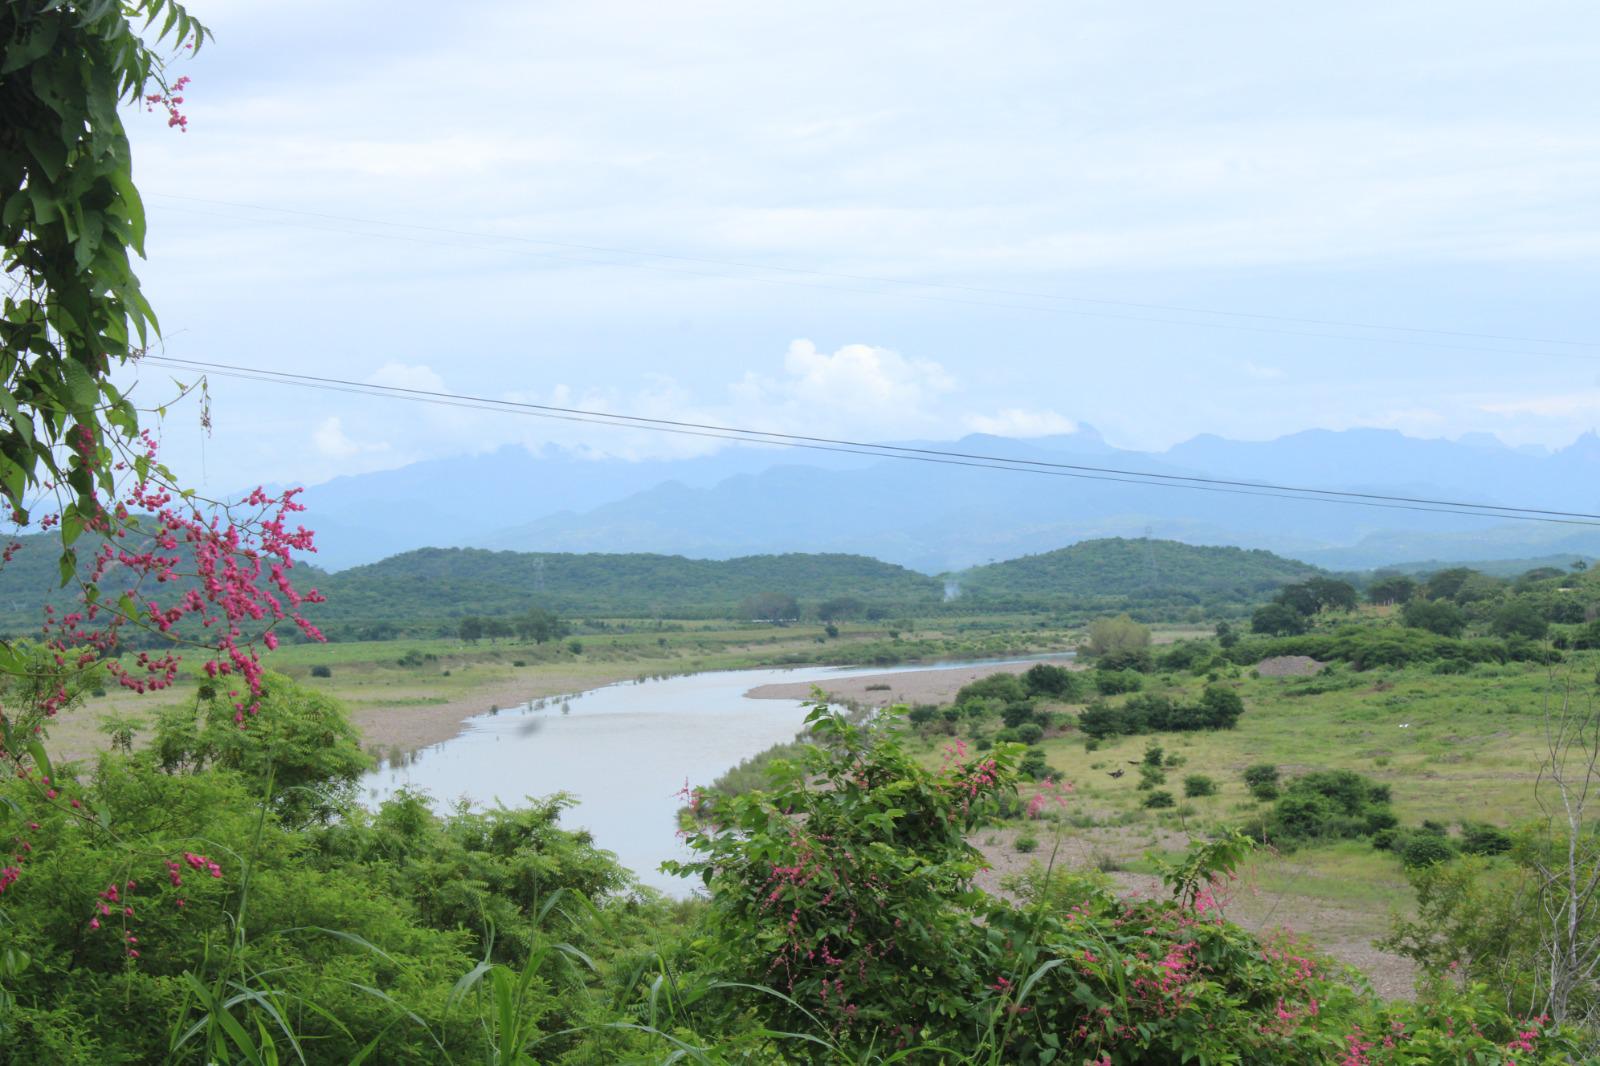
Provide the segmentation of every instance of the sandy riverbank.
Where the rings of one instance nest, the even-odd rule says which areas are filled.
[[[973,681],[997,673],[1021,674],[1040,661],[1080,670],[1077,664],[1057,658],[1042,658],[1035,660],[956,667],[900,671],[831,679],[818,684],[831,699],[869,706],[884,706],[901,703],[941,703],[951,701],[959,689]],[[811,697],[812,682],[792,682],[756,686],[745,693],[747,697],[761,699],[805,699]]]

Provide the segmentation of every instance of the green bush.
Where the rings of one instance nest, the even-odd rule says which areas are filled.
[[[1024,753],[1018,765],[1018,771],[1021,777],[1031,780],[1041,780],[1055,776],[1054,772],[1049,766],[1045,755],[1042,749],[1035,747],[1030,747]]]
[[[992,699],[1003,703],[1022,703],[1027,701],[1028,692],[1022,679],[1014,674],[1001,672],[993,674],[964,686],[958,691],[954,703],[963,704],[971,701]]]
[[[1463,822],[1462,831],[1461,850],[1468,854],[1483,856],[1506,854],[1513,848],[1513,838],[1509,833],[1496,827],[1481,823]]]
[[[1013,847],[1015,851],[1025,854],[1035,851],[1039,845],[1038,839],[1030,833],[1024,833],[1014,838]]]
[[[1291,781],[1276,802],[1265,823],[1265,828],[1271,838],[1290,844],[1307,840],[1368,837],[1397,823],[1389,806],[1390,794],[1388,788],[1351,771],[1325,770],[1308,773]]]
[[[1097,691],[1103,695],[1112,695],[1139,691],[1143,685],[1143,677],[1139,672],[1132,670],[1115,670],[1097,669],[1094,673],[1094,683]]]
[[[1029,695],[1067,701],[1075,700],[1081,694],[1081,686],[1075,672],[1060,666],[1046,663],[1040,663],[1033,666],[1022,675],[1023,684]]]
[[[1043,729],[1036,723],[1030,722],[1019,727],[1016,732],[1018,740],[1025,744],[1032,745],[1036,744],[1043,738]]]
[[[1412,832],[1402,836],[1395,841],[1394,848],[1406,867],[1417,867],[1448,861],[1456,856],[1457,849],[1448,837],[1430,832]]]
[[[331,667],[324,664],[315,664],[310,669],[310,676],[314,678],[331,678],[333,674]]]
[[[1212,796],[1217,793],[1217,785],[1211,777],[1201,774],[1191,774],[1184,777],[1184,794],[1186,798],[1196,798]]]
[[[1245,769],[1242,776],[1252,796],[1259,801],[1271,801],[1277,799],[1280,793],[1279,786],[1279,768],[1272,764],[1253,764]]]
[[[1142,805],[1146,808],[1153,809],[1162,809],[1176,807],[1176,800],[1169,792],[1161,790],[1151,791],[1145,798]]]

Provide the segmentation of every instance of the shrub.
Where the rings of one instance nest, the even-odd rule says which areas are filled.
[[[1024,753],[1018,767],[1018,771],[1021,776],[1031,780],[1040,780],[1053,777],[1055,772],[1049,767],[1044,751],[1036,747],[1030,747]]]
[[[1451,637],[1459,636],[1466,627],[1466,616],[1454,603],[1444,600],[1421,600],[1413,599],[1403,607],[1401,617],[1406,626],[1425,630],[1442,636]]]
[[[1000,713],[1004,726],[1014,728],[1033,721],[1035,715],[1033,703],[1027,701],[1020,701],[1007,704]]]
[[[1023,682],[1017,675],[1006,673],[995,673],[964,686],[957,692],[955,702],[959,704],[977,700],[993,699],[1005,703],[1019,703],[1027,701],[1028,693]]]
[[[1464,823],[1462,829],[1461,850],[1468,854],[1484,856],[1498,855],[1508,853],[1514,844],[1510,834],[1496,827],[1481,823]]]
[[[1415,832],[1402,835],[1395,840],[1395,849],[1406,867],[1420,867],[1448,861],[1456,856],[1457,850],[1448,837],[1430,832]]]
[[[1024,744],[1033,745],[1038,743],[1043,738],[1043,730],[1038,724],[1030,722],[1017,728],[1017,738]]]
[[[1143,807],[1151,809],[1158,809],[1171,808],[1176,806],[1175,798],[1169,792],[1158,790],[1150,793],[1143,801]]]
[[[1040,663],[1032,667],[1022,675],[1023,684],[1030,695],[1048,697],[1061,700],[1072,700],[1077,698],[1081,690],[1079,682],[1073,671],[1052,664]]]
[[[1034,852],[1038,848],[1039,844],[1038,838],[1029,833],[1023,833],[1014,839],[1013,847],[1017,852],[1025,854]]]
[[[1308,773],[1290,782],[1267,819],[1267,828],[1275,838],[1288,842],[1329,838],[1354,838],[1368,836],[1395,825],[1395,818],[1389,807],[1390,795],[1388,788],[1351,771],[1327,770]]]
[[[1149,790],[1158,785],[1166,784],[1166,775],[1163,769],[1158,765],[1153,765],[1146,763],[1139,766],[1140,782],[1137,787],[1141,790]]]
[[[1269,801],[1277,798],[1279,794],[1279,771],[1277,765],[1261,763],[1252,765],[1246,768],[1242,776],[1251,794],[1258,800]]]
[[[331,678],[332,671],[330,666],[323,664],[315,664],[310,669],[310,676],[316,678]]]
[[[1096,669],[1094,679],[1096,690],[1103,695],[1112,695],[1139,691],[1143,685],[1143,677],[1139,672],[1131,670],[1112,670]]]
[[[910,709],[908,719],[913,726],[922,726],[932,721],[939,713],[939,707],[932,704],[917,704]]]
[[[1184,777],[1184,794],[1186,798],[1197,798],[1211,796],[1217,794],[1217,785],[1211,777],[1201,774],[1191,774]]]

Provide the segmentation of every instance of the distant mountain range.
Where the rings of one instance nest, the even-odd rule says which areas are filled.
[[[781,448],[733,447],[699,458],[637,462],[589,457],[551,447],[537,453],[509,447],[482,455],[430,461],[384,472],[338,478],[307,490],[307,524],[318,530],[319,565],[337,570],[427,546],[550,552],[662,553],[709,559],[794,552],[859,553],[933,575],[1057,548],[1091,538],[1148,536],[1198,544],[1260,548],[1330,569],[1366,569],[1414,560],[1453,561],[1600,554],[1600,528],[1427,513],[1381,505],[1344,505],[1068,476],[1035,474]],[[1234,441],[1204,434],[1157,454],[1116,449],[1087,427],[1073,434],[1023,440],[974,435],[952,442],[904,442],[913,446],[1167,474],[1600,513],[1600,438],[1591,433],[1555,452],[1512,448],[1482,434],[1454,441],[1411,438],[1391,430],[1306,431],[1266,442]]]

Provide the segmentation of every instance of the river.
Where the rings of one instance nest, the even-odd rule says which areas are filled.
[[[1028,661],[1056,656],[1035,656],[1025,660],[961,661],[897,667],[767,669],[724,671],[614,684],[567,697],[548,699],[471,718],[457,737],[414,755],[405,765],[381,767],[363,779],[364,794],[373,806],[402,788],[425,791],[438,805],[464,799],[477,806],[518,806],[528,798],[568,791],[579,802],[561,818],[566,828],[588,828],[598,846],[611,851],[646,884],[682,898],[694,886],[659,872],[662,861],[690,857],[676,834],[676,813],[684,784],[706,785],[733,766],[775,744],[793,739],[803,725],[806,704],[799,700],[746,698],[745,693],[756,686],[919,670]]]

